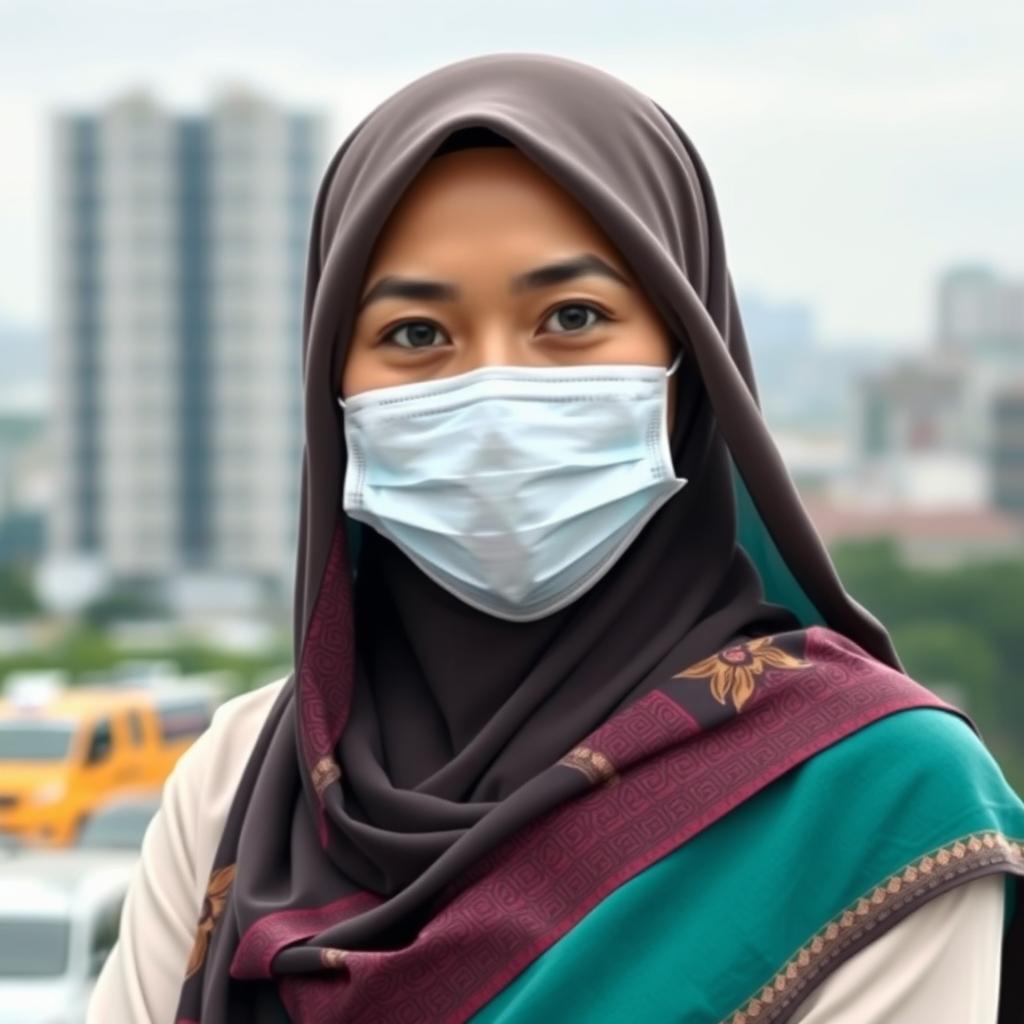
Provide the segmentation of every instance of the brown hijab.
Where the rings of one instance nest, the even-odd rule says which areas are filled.
[[[254,746],[225,826],[176,1019],[210,1023],[281,1018],[271,978],[303,976],[338,964],[346,950],[394,950],[412,941],[448,887],[482,857],[570,793],[525,786],[587,735],[684,667],[737,640],[800,628],[793,609],[767,601],[757,566],[737,540],[737,500],[732,473],[737,469],[771,540],[822,621],[897,671],[901,668],[884,627],[845,592],[762,419],[712,186],[698,152],[671,116],[644,94],[596,68],[552,55],[500,53],[451,63],[405,86],[362,120],[331,158],[316,198],[307,266],[303,334],[305,437],[294,613],[295,665]],[[337,389],[364,271],[376,237],[405,188],[442,145],[484,143],[489,132],[517,147],[582,203],[619,249],[684,351],[671,447],[677,473],[691,481],[658,511],[611,570],[579,600],[543,619],[519,624],[493,618],[466,605],[428,579],[391,542],[347,519],[339,504],[346,457]],[[355,573],[352,541],[359,536]]]

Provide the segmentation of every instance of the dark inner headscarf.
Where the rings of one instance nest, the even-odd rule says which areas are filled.
[[[764,603],[756,570],[735,541],[735,518],[726,451],[718,438],[706,393],[691,363],[682,370],[671,446],[676,474],[698,482],[686,499],[679,495],[655,516],[615,566],[590,592],[560,611],[530,622],[508,622],[468,606],[425,575],[390,541],[362,526],[355,589],[356,695],[340,748],[345,801],[385,831],[365,836],[358,857],[339,847],[344,869],[365,887],[389,896],[409,885],[454,839],[437,829],[459,829],[557,759],[579,739],[664,677],[666,655],[678,666],[688,657],[680,642],[703,623],[714,648],[734,639],[798,626],[789,610]],[[454,816],[435,813],[413,847],[409,834],[410,792],[452,803]],[[451,133],[431,156],[476,146],[514,145],[488,127],[472,126]]]
[[[738,542],[733,459],[775,545],[822,619],[889,665],[900,666],[884,628],[843,590],[762,419],[711,182],[693,144],[661,106],[621,81],[588,65],[539,54],[494,54],[452,63],[405,86],[364,118],[332,157],[316,198],[307,270],[304,318],[305,443],[294,617],[296,664],[258,739],[231,811],[215,865],[235,865],[228,922],[218,928],[205,968],[203,1024],[222,1019],[215,1009],[241,997],[223,988],[239,940],[261,934],[271,917],[299,908],[324,908],[362,891],[369,900],[363,913],[313,916],[308,940],[273,955],[274,973],[314,970],[322,948],[379,949],[410,941],[442,886],[543,809],[518,806],[510,796],[605,720],[682,668],[738,639],[799,627],[792,609],[767,601],[756,566]],[[691,481],[659,510],[607,574],[577,601],[538,621],[509,622],[473,609],[430,580],[393,543],[347,519],[340,504],[345,462],[342,412],[334,401],[372,244],[402,193],[431,157],[459,146],[513,144],[582,204],[612,240],[683,349],[671,445],[676,472]],[[358,537],[358,570],[353,579],[353,541]]]

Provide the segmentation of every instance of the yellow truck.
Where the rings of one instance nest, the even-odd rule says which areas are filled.
[[[44,699],[21,701],[8,697],[0,698],[0,832],[11,833],[28,845],[63,846],[71,844],[85,820],[112,797],[129,792],[159,789],[179,756],[207,726],[219,698],[209,689],[168,684],[165,688],[94,685],[64,688]]]

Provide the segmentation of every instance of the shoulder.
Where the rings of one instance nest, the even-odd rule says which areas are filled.
[[[256,740],[273,706],[289,677],[285,676],[232,697],[217,707],[207,728],[182,755],[167,782],[168,789],[173,789],[191,821],[193,839],[192,880],[200,904],[216,852],[217,846],[239,782]]]
[[[271,709],[289,678],[285,676],[229,698],[215,709],[209,725],[183,757],[191,754],[187,768],[189,772],[202,778],[218,790],[233,788],[241,774],[254,743]],[[219,773],[211,779],[208,774],[214,767]]]
[[[189,789],[203,787],[209,797],[233,789],[239,778],[256,739],[275,701],[290,677],[286,676],[229,698],[216,708],[206,729],[180,757],[167,781]]]
[[[831,831],[843,833],[852,841],[859,836],[865,860],[871,861],[873,853],[889,855],[894,844],[939,856],[944,867],[948,861],[944,849],[952,850],[959,867],[1001,861],[1017,873],[1024,874],[1024,804],[984,740],[964,714],[949,708],[917,707],[889,713],[847,735],[797,767],[790,782],[803,807],[818,808]],[[837,795],[842,795],[842,815],[831,814]],[[868,835],[876,838],[874,843],[863,842]]]
[[[796,957],[776,968],[785,972],[805,962],[810,991],[829,975],[816,998],[811,996],[794,1022],[821,1024],[838,1019],[922,1021],[948,1018],[927,1013],[946,1001],[955,1011],[948,1019],[976,1020],[967,997],[954,1000],[957,962],[977,981],[976,999],[990,1002],[998,990],[1000,941],[1015,909],[1017,878],[1024,873],[1024,806],[981,736],[964,715],[951,708],[917,707],[888,713],[819,751],[739,808],[731,828],[721,830],[732,858],[741,832],[757,838],[750,858],[739,860],[762,890],[765,864],[785,879],[767,898],[752,889],[746,915],[758,899],[767,903],[763,934],[785,933],[782,948],[797,949]],[[792,898],[799,879],[806,879],[798,901]],[[917,984],[929,992],[915,996]]]
[[[196,741],[198,759],[215,759],[225,768],[237,768],[240,775],[245,760],[271,709],[289,677],[285,676],[230,698],[215,709],[208,728]]]
[[[920,1024],[939,1020],[996,1021],[999,994],[1004,911],[1004,875],[990,874],[962,883],[925,903],[839,965],[798,1007],[791,1024],[827,1024],[838,1020],[883,1021],[898,1020],[906,1024]]]
[[[966,801],[988,803],[993,800],[1009,814],[1015,830],[1024,829],[1024,806],[983,738],[964,715],[955,710],[932,707],[915,707],[887,714],[850,734],[818,754],[808,762],[807,771],[841,779],[870,779],[877,795],[887,793],[892,800],[901,801],[912,793],[918,801],[930,795],[948,808]]]
[[[250,721],[257,721],[261,724],[289,678],[287,675],[270,682],[240,693],[220,704],[213,713],[211,727],[223,729]]]
[[[229,699],[215,710],[209,726],[181,755],[163,785],[160,805],[145,831],[137,866],[122,908],[118,938],[95,983],[87,1008],[86,1024],[104,1024],[108,1021],[170,1021],[177,1003],[185,967],[196,940],[196,929],[212,864],[236,788],[258,734],[288,678],[284,677]]]
[[[986,873],[1002,873],[1007,897],[1007,921],[1017,906],[1016,877],[1024,874],[1024,803],[981,736],[962,713],[937,707],[917,707],[888,714],[844,737],[799,766],[792,775],[788,791],[804,815],[817,824],[819,835],[831,835],[828,856],[835,876],[846,876],[847,895],[886,898],[881,890],[899,895],[899,903],[927,903],[927,893],[947,888],[954,880]],[[843,857],[846,848],[856,851],[856,856]],[[843,813],[836,814],[838,797]]]

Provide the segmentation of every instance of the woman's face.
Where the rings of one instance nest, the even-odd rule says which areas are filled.
[[[431,159],[404,194],[378,238],[364,278],[360,304],[339,388],[344,398],[369,389],[449,376],[489,365],[558,366],[615,363],[670,365],[677,352],[667,329],[614,246],[578,202],[515,148],[466,148]],[[675,376],[669,379],[668,429],[674,421]]]

